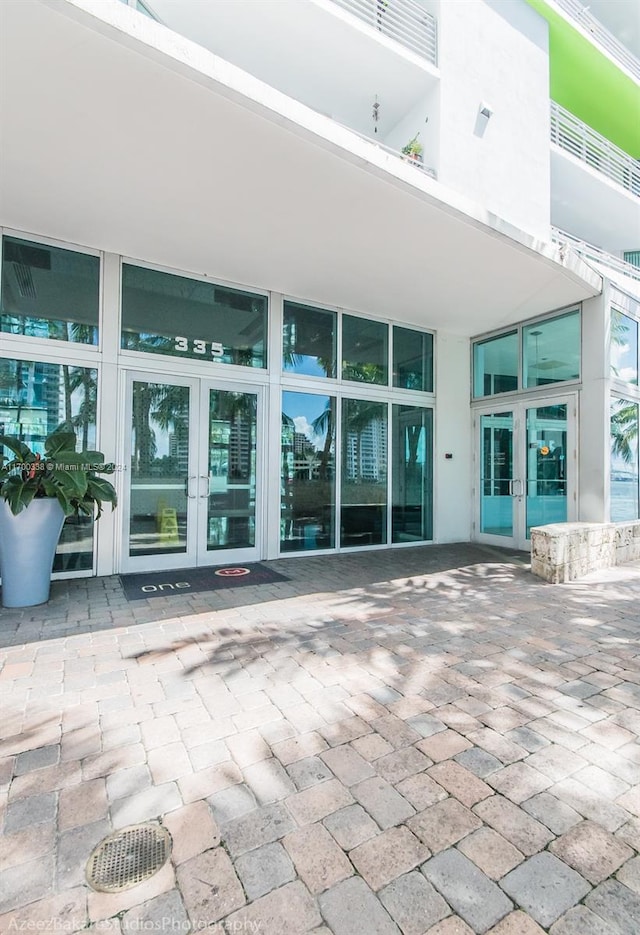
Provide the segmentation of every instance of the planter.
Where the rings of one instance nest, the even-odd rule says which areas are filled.
[[[0,499],[0,574],[2,578],[2,605],[7,608],[32,606],[46,602],[49,598],[51,574],[55,552],[65,518],[64,511],[56,498],[39,498],[33,500],[23,511],[14,517],[6,501]]]

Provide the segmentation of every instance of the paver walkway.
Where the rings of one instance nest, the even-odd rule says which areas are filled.
[[[640,691],[640,565],[611,570],[578,583],[553,587],[531,576],[521,556],[468,544],[285,560],[272,563],[290,582],[126,603],[117,578],[55,583],[48,606],[0,613],[3,724],[0,779],[5,808],[0,866],[0,931],[191,932],[341,935],[466,935],[489,932],[493,935],[638,935],[640,928]],[[172,860],[150,880],[115,896],[91,891],[83,874],[92,848],[114,829],[146,821],[162,822],[173,838]]]

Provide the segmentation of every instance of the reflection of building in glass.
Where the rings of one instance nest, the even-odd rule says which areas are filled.
[[[378,481],[385,478],[387,473],[387,424],[385,419],[373,418],[362,430],[348,433],[346,448],[346,477],[351,480],[359,479],[371,481]]]
[[[253,451],[252,440],[252,427],[251,420],[240,415],[227,419],[212,420],[210,428],[210,459],[211,473],[218,476],[226,475],[230,478],[246,478],[251,475]]]
[[[235,417],[230,424],[229,439],[229,477],[234,478],[248,478],[251,474],[252,445],[251,440],[251,424],[247,419]]]
[[[188,473],[189,447],[189,440],[185,428],[182,431],[169,433],[169,456],[175,460],[178,471],[185,474]]]
[[[41,442],[65,417],[64,396],[61,396],[61,368],[58,364],[30,361],[7,360],[3,359],[0,363],[0,431],[5,434],[22,436],[28,444]]]

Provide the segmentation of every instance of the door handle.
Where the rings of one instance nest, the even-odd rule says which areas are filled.
[[[185,478],[184,485],[185,495],[190,499],[196,499],[196,495],[190,494],[190,481],[197,480],[197,475],[193,475]]]
[[[206,481],[205,492],[199,494],[200,498],[209,498],[209,475],[200,475],[199,479]]]

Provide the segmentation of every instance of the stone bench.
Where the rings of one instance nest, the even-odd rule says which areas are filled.
[[[552,524],[531,528],[531,572],[551,583],[562,583],[574,580],[588,573],[628,562],[640,560],[640,520],[631,522],[613,523],[584,523],[576,522]]]

